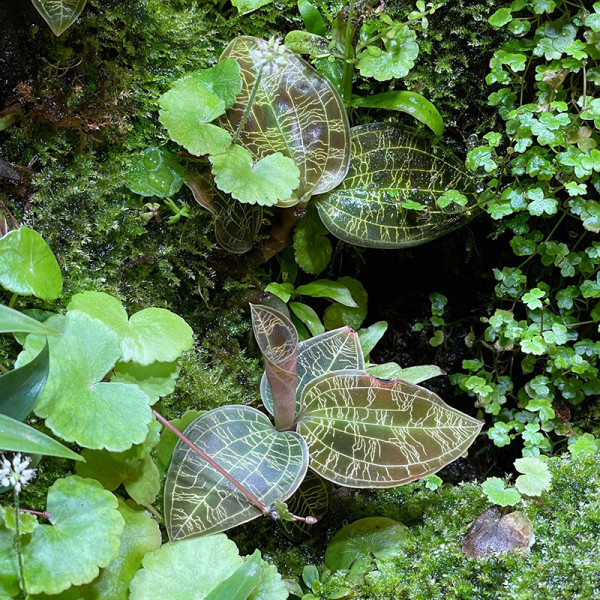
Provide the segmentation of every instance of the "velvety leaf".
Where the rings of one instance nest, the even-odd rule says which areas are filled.
[[[265,361],[265,372],[275,400],[273,404],[273,413],[277,427],[281,430],[289,429],[292,425],[295,418],[297,381],[297,360],[298,338],[295,327],[287,317],[278,311],[269,307],[251,304],[252,324],[255,338]]]
[[[35,454],[60,457],[76,460],[82,460],[80,456],[52,438],[28,425],[3,414],[0,414],[0,451],[4,451],[19,452],[27,454]]]
[[[143,442],[148,432],[148,425],[152,420],[148,396],[135,385],[103,381],[121,355],[118,338],[105,324],[76,310],[64,316],[58,315],[47,320],[47,325],[63,334],[48,338],[51,368],[46,385],[34,409],[35,414],[46,420],[46,424],[55,434],[68,441],[74,441],[83,447],[123,451],[135,444]],[[30,334],[16,364],[18,368],[34,359],[46,342],[46,337]]]
[[[313,336],[319,335],[324,333],[325,329],[316,312],[309,306],[303,303],[297,302],[290,302],[289,305],[290,309],[308,328]]]
[[[330,241],[326,236],[328,231],[321,222],[317,210],[313,205],[309,205],[305,216],[299,221],[294,230],[293,239],[294,255],[297,263],[306,273],[317,275],[325,269],[331,257],[332,251],[332,245]]]
[[[535,541],[532,523],[524,513],[516,511],[503,516],[498,508],[492,507],[480,515],[472,524],[462,544],[463,553],[470,558],[482,558],[490,554],[506,553],[515,550],[528,551]]]
[[[290,513],[302,516],[313,516],[320,520],[328,513],[331,493],[331,484],[309,469],[299,488],[286,502]],[[312,537],[316,526],[307,524],[301,521],[295,521],[278,520],[278,525],[286,536],[295,541],[302,541]]]
[[[306,446],[300,436],[293,432],[279,432],[274,429],[266,415],[248,406],[227,406],[210,411],[197,419],[184,431],[187,437],[237,480],[242,482],[264,505],[269,506],[277,500],[285,500],[295,492],[306,473],[308,461]],[[258,517],[262,513],[227,480],[185,444],[179,440],[176,446],[165,484],[165,521],[170,540],[174,541],[194,536],[220,532]]]
[[[223,129],[210,123],[224,114],[227,107],[223,99],[209,88],[200,73],[196,72],[186,76],[174,82],[169,90],[160,97],[159,102],[160,106],[159,119],[168,131],[171,138],[193,154],[199,156],[224,152],[231,143],[231,136]]]
[[[128,600],[130,583],[136,573],[141,566],[142,559],[147,553],[159,548],[161,544],[161,535],[159,525],[148,512],[126,503],[120,498],[118,509],[126,524],[120,537],[119,555],[113,561],[100,571],[100,575],[91,583],[80,588],[81,597],[85,600]]]
[[[80,585],[91,581],[99,574],[99,568],[107,566],[118,555],[120,543],[119,537],[124,527],[124,520],[117,510],[118,504],[116,497],[102,488],[97,481],[70,476],[54,483],[49,489],[46,510],[51,513],[50,524],[41,524],[36,527],[29,538],[23,545],[24,577],[27,590],[30,594],[44,593],[57,594],[73,585]]]
[[[291,198],[280,204],[287,206],[309,199],[311,195],[331,190],[344,180],[350,159],[349,128],[346,112],[341,99],[328,80],[300,58],[286,49],[280,54],[265,41],[257,38],[243,36],[232,40],[220,59],[233,58],[240,64],[243,83],[242,91],[233,106],[221,120],[224,127],[232,133],[236,131],[244,113],[248,114],[239,137],[239,143],[251,152],[254,162],[278,151],[293,159],[300,171],[300,185]],[[250,111],[246,112],[251,92],[260,71],[261,75]]]
[[[143,366],[150,365],[155,362],[171,362],[176,360],[183,352],[192,348],[193,343],[192,330],[181,317],[165,309],[159,308],[146,308],[134,314],[128,319],[126,311],[119,300],[103,292],[83,292],[74,296],[68,306],[69,311],[75,310],[83,312],[103,322],[119,336],[122,362],[135,362]]]
[[[215,215],[215,236],[218,244],[225,250],[232,253],[239,254],[246,252],[251,249],[263,221],[263,208],[259,205],[252,205],[239,202],[234,200],[229,196],[220,191],[214,184],[213,177],[209,173],[193,174],[188,177],[187,185],[191,190],[197,202]]]
[[[307,0],[298,0],[298,8],[303,20],[306,30],[310,33],[322,36],[326,35],[326,25],[319,11]]]
[[[209,156],[216,186],[221,190],[243,203],[256,204],[263,206],[273,206],[280,202],[289,200],[293,192],[298,186],[300,172],[293,160],[279,152],[267,155],[255,163],[252,154],[240,145],[234,144],[222,153]]]
[[[326,328],[331,330],[344,326],[348,326],[355,330],[360,328],[366,316],[368,308],[368,295],[364,287],[360,281],[351,277],[341,277],[337,279],[337,283],[349,289],[356,307],[350,307],[340,304],[333,304],[326,308],[323,317],[324,323]]]
[[[394,487],[432,474],[462,455],[475,439],[483,423],[448,406],[437,396],[426,389],[402,380],[384,381],[371,376],[366,372],[346,370],[327,373],[315,379],[306,386],[303,393],[297,430],[306,441],[309,449],[312,469],[322,476],[340,485],[355,487]]]
[[[46,343],[42,350],[31,362],[0,377],[0,413],[18,421],[23,421],[30,413],[42,392],[47,380],[49,368],[49,353],[48,346]]]
[[[348,326],[313,337],[298,344],[297,364],[296,411],[299,411],[302,394],[305,388],[313,379],[330,371],[336,371],[344,369],[359,370],[364,369],[364,361],[358,335]],[[261,381],[261,396],[265,407],[272,415],[273,409],[273,402],[271,389],[265,373]]]
[[[347,525],[338,531],[329,544],[325,556],[325,561],[328,567],[333,571],[348,569],[358,560],[364,557],[369,559],[373,556],[380,559],[392,556],[398,552],[398,548],[410,537],[406,526],[392,519],[381,517],[367,517]]]
[[[397,110],[411,115],[421,122],[428,126],[438,137],[443,134],[444,124],[443,119],[434,105],[428,100],[420,94],[407,91],[393,91],[378,94],[366,97],[354,97],[351,104],[356,107],[374,108],[378,108],[390,110]]]
[[[515,480],[515,485],[519,492],[527,496],[532,497],[541,496],[543,492],[548,490],[551,487],[552,475],[546,463],[542,462],[539,458],[531,457],[526,457],[515,460],[515,467],[519,473],[523,473]]]
[[[399,248],[423,244],[463,225],[475,214],[477,197],[474,180],[466,171],[460,161],[440,144],[432,147],[425,138],[417,134],[407,135],[404,131],[387,124],[371,124],[352,129],[352,159],[348,175],[341,185],[333,191],[316,199],[322,222],[330,232],[344,241],[358,246],[378,248]],[[435,200],[449,189],[457,189],[468,198],[468,205],[463,207],[452,204],[441,210]],[[424,206],[424,210],[412,210],[403,206],[408,202],[414,202]]]
[[[261,555],[259,550],[256,550],[253,555],[246,560],[234,573],[225,580],[220,583],[206,596],[206,600],[246,600],[255,588],[259,585],[261,577]]]
[[[125,185],[133,192],[145,196],[157,196],[161,198],[169,198],[180,190],[185,180],[185,169],[173,154],[161,148],[148,148],[141,154],[135,157],[132,162],[131,169],[125,176]]]
[[[87,0],[32,0],[32,3],[50,27],[55,35],[59,36],[75,22],[85,7]]]
[[[419,47],[416,41],[416,33],[406,25],[395,29],[393,37],[384,36],[384,51],[372,45],[367,47],[357,55],[357,67],[363,77],[372,77],[379,81],[405,77],[413,66],[419,52]]]
[[[11,292],[21,295],[28,296],[32,295],[45,300],[55,300],[62,292],[62,275],[54,255],[39,233],[27,227],[22,227],[9,232],[0,239],[0,285]]]
[[[155,403],[159,398],[169,395],[174,391],[177,379],[181,370],[176,361],[170,362],[155,362],[149,365],[145,366],[132,362],[125,363],[120,361],[116,363],[112,380],[118,382],[137,385],[150,398],[151,403]]]
[[[43,335],[59,335],[59,332],[52,329],[45,324],[32,317],[4,305],[0,305],[0,333],[21,333]]]
[[[331,299],[345,306],[354,308],[358,307],[348,287],[342,283],[324,279],[320,279],[300,286],[294,290],[296,294],[319,298],[323,297]]]

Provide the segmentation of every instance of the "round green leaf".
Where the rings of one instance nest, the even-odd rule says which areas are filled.
[[[148,512],[125,503],[120,497],[118,509],[126,524],[120,537],[121,543],[118,556],[108,565],[100,571],[100,575],[91,583],[82,587],[79,592],[84,600],[129,600],[129,585],[134,576],[141,566],[143,557],[148,553],[159,548],[161,544],[161,535],[159,525]]]
[[[130,600],[204,600],[210,591],[233,574],[243,561],[234,542],[230,540],[223,534],[185,540],[174,544],[168,543],[156,550],[145,555],[142,561],[143,568],[137,572],[130,586]]]
[[[363,557],[369,559],[373,556],[380,559],[392,556],[398,552],[398,548],[409,538],[408,527],[392,519],[381,517],[369,517],[354,522],[342,528],[334,537],[328,546],[325,556],[325,561],[328,567],[333,571],[348,569],[359,559]]]
[[[27,590],[31,594],[43,593],[57,594],[71,586],[90,582],[99,574],[99,568],[107,566],[118,554],[120,543],[120,536],[124,526],[124,520],[117,510],[118,504],[116,497],[102,488],[98,482],[73,476],[54,482],[48,492],[47,510],[51,513],[50,524],[40,524],[33,531],[30,538],[23,545],[24,577]]]
[[[279,432],[275,430],[266,415],[248,406],[226,406],[211,411],[196,419],[184,432],[188,438],[238,481],[242,482],[265,506],[270,506],[277,500],[285,500],[293,494],[305,476],[308,464],[308,455],[302,438],[296,432]],[[173,541],[193,536],[219,532],[261,516],[261,512],[225,478],[180,440],[176,446],[165,484],[165,521],[169,537]]]
[[[233,144],[225,152],[208,157],[211,163],[215,183],[219,189],[243,203],[256,204],[263,206],[273,206],[280,202],[289,200],[293,191],[298,187],[300,171],[292,159],[279,152],[268,155],[254,163],[251,153],[240,145]]]
[[[54,254],[38,232],[26,227],[22,227],[8,233],[0,239],[0,284],[6,289],[17,294],[27,296],[32,295],[45,300],[54,300],[62,293],[62,275]]]
[[[102,292],[85,292],[74,296],[67,309],[81,311],[103,322],[119,336],[122,362],[134,362],[145,367],[155,362],[173,362],[185,351],[191,349],[193,342],[192,331],[182,318],[165,309],[159,308],[146,308],[134,314],[128,319],[125,309],[119,300]]]
[[[511,506],[516,504],[522,499],[519,491],[513,488],[507,488],[505,482],[501,479],[497,477],[490,477],[485,480],[482,485],[482,489],[485,494],[492,503],[502,506]]]
[[[477,192],[473,176],[467,173],[461,161],[441,144],[431,145],[426,138],[418,134],[410,134],[389,124],[379,123],[352,128],[352,159],[348,175],[335,190],[315,200],[322,222],[332,234],[346,242],[363,247],[382,248],[402,248],[426,243],[464,225],[477,211]],[[456,189],[469,199],[466,206],[452,204],[441,209],[436,200],[450,189]],[[419,210],[412,210],[410,206],[418,206]]]
[[[46,385],[34,409],[35,414],[46,420],[46,424],[55,434],[68,441],[75,442],[84,447],[98,449],[105,448],[112,451],[123,451],[145,440],[152,417],[148,396],[135,385],[103,381],[121,355],[118,338],[105,324],[77,310],[64,316],[58,315],[48,319],[47,325],[63,334],[48,338],[50,353],[50,371]],[[46,338],[30,334],[16,363],[18,368],[34,359],[46,342]]]
[[[462,455],[473,442],[481,429],[483,423],[448,406],[437,396],[428,390],[403,380],[383,381],[361,371],[344,370],[326,373],[308,384],[303,393],[297,430],[307,442],[310,454],[310,467],[320,475],[340,485],[352,487],[394,487],[432,474]]]
[[[551,487],[552,475],[546,463],[538,458],[532,457],[526,457],[515,460],[515,468],[522,474],[515,480],[515,485],[520,493],[530,497],[540,496]]]
[[[132,162],[131,169],[125,177],[125,185],[133,192],[145,196],[157,196],[161,198],[169,198],[180,190],[184,182],[185,176],[185,169],[178,161],[175,155],[161,148],[148,148],[141,154],[135,157]]]

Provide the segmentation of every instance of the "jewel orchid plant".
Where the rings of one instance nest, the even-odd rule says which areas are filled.
[[[382,380],[367,373],[358,334],[346,326],[299,343],[295,327],[284,314],[267,306],[251,305],[254,334],[265,361],[265,372],[261,384],[261,394],[265,409],[274,416],[274,426],[264,413],[248,406],[225,406],[204,413],[186,428],[174,450],[165,486],[165,521],[171,541],[223,531],[264,514],[314,523],[315,517],[297,517],[291,514],[284,503],[301,486],[309,467],[320,477],[342,486],[365,488],[385,488],[399,486],[434,473],[463,454],[479,433],[483,423],[447,405],[434,393],[408,380]]]

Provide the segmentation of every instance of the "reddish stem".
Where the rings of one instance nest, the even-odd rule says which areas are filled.
[[[20,508],[18,512],[36,515],[48,520],[50,520],[52,517],[51,513],[47,511],[43,511],[43,512],[27,509]]]

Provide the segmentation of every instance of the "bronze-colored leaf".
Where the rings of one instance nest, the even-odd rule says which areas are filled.
[[[346,176],[350,160],[349,126],[346,112],[340,97],[327,78],[316,71],[305,61],[288,50],[274,47],[267,42],[258,38],[243,36],[233,40],[222,54],[221,59],[232,58],[240,63],[243,86],[236,102],[221,119],[221,125],[234,134],[244,118],[238,142],[250,152],[256,161],[278,151],[293,159],[300,170],[300,184],[288,201],[282,202],[279,206],[290,206],[309,199],[311,195],[326,192],[336,187]],[[245,110],[248,106],[254,88],[255,94],[249,111]],[[254,85],[260,73],[260,79],[255,89]]]

